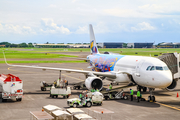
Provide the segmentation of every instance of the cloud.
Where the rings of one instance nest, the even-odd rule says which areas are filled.
[[[131,31],[138,31],[151,30],[155,30],[156,28],[152,26],[148,23],[146,22],[141,22],[143,23],[138,23],[135,27],[131,27]]]
[[[127,18],[155,18],[160,16],[153,13],[146,13],[146,12],[135,9],[124,9],[116,8],[114,9],[104,9],[103,12],[108,14],[112,16],[120,17]]]
[[[7,33],[21,34],[36,34],[36,32],[35,31],[30,28],[32,27],[24,26],[9,24],[1,24],[0,22],[0,32],[2,33],[9,34]]]
[[[53,4],[52,4],[47,7],[51,8],[56,8],[57,6]]]
[[[75,33],[80,34],[88,33],[88,26],[79,27],[81,26],[79,26]]]
[[[62,24],[62,26],[58,26],[55,22],[54,24],[54,20],[51,18],[42,18],[41,23],[43,28],[40,29],[41,32],[48,33],[57,33],[66,34],[70,34],[70,30],[69,29],[64,27]]]

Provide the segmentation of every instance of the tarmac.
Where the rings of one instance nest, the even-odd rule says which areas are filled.
[[[150,120],[180,120],[180,97],[176,97],[177,93],[180,93],[180,82],[179,80],[177,86],[174,91],[170,92],[159,89],[155,90],[154,94],[156,97],[156,102],[141,101],[138,103],[135,96],[133,101],[127,100],[104,100],[102,106],[92,106],[91,108],[83,107],[80,108],[88,114],[93,117],[100,120],[145,120],[143,119]],[[30,111],[41,111],[42,107],[49,104],[58,106],[59,107],[65,109],[69,108],[67,104],[67,100],[62,98],[60,95],[58,98],[50,98],[49,91],[40,91],[40,81],[45,81],[48,83],[53,83],[53,81],[58,79],[59,75],[59,71],[55,71],[49,70],[44,71],[40,69],[20,68],[14,67],[10,67],[5,64],[0,64],[0,73],[6,74],[10,73],[19,77],[23,82],[23,87],[24,93],[23,98],[21,102],[17,102],[14,100],[9,100],[5,102],[0,103],[0,120],[30,120]],[[87,68],[89,63],[41,63],[43,64],[25,64],[30,65],[40,66],[65,68],[76,69],[91,70]],[[62,77],[66,78],[70,84],[80,82],[85,80],[85,75],[78,73],[70,73],[62,72]],[[72,95],[69,97],[71,98],[79,97],[77,96],[84,90],[72,90]],[[147,98],[149,96],[149,92],[145,92],[147,93],[142,93],[143,98]],[[108,87],[109,81],[103,80],[104,87]],[[132,87],[132,89],[136,92],[136,87]],[[125,92],[129,92],[129,88],[124,90]],[[104,113],[102,114],[102,110]],[[115,87],[117,86],[112,86]]]

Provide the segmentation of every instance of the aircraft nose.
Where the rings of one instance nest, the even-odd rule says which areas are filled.
[[[162,82],[165,87],[166,85],[166,87],[170,85],[171,84],[173,80],[172,75],[173,74],[169,71],[170,72],[165,73],[163,78],[163,82]]]

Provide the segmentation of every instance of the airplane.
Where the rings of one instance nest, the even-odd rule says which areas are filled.
[[[90,23],[89,27],[90,35],[90,48],[91,54],[87,56],[87,60],[90,64],[92,71],[81,70],[71,69],[62,68],[42,67],[34,66],[18,65],[14,65],[8,64],[5,55],[3,51],[5,62],[6,64],[10,66],[18,67],[37,68],[45,70],[53,70],[64,71],[69,72],[82,73],[86,76],[85,85],[87,89],[97,88],[97,89],[101,90],[103,86],[103,82],[102,82],[106,77],[106,80],[109,80],[113,82],[120,83],[124,83],[137,85],[138,90],[144,89],[142,90],[146,92],[147,88],[148,88],[150,92],[150,96],[148,96],[148,100],[156,101],[155,100],[155,96],[153,95],[153,91],[157,88],[163,89],[171,91],[172,90],[176,87],[178,81],[174,80],[173,80],[171,71],[169,69],[165,63],[157,58],[152,57],[136,56],[115,54],[106,52],[105,54],[100,54],[97,46],[92,25]]]

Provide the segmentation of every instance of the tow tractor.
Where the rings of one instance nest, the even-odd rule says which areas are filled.
[[[47,83],[45,81],[41,81],[40,83],[41,91],[46,91],[48,89],[46,88],[51,88],[53,84]]]
[[[57,99],[58,95],[64,96],[62,97],[64,98],[69,98],[69,97],[71,94],[71,88],[66,85],[68,85],[67,82],[68,84],[67,80],[63,79],[61,79],[61,71],[60,72],[60,78],[59,76],[60,79],[58,79],[56,84],[53,84],[50,90],[50,97],[54,98],[55,96]]]
[[[68,99],[67,101],[67,105],[71,107],[76,107],[81,106],[86,107],[90,107],[95,104],[98,105],[102,105],[103,97],[102,93],[98,92],[87,92],[89,93],[85,92],[83,93],[84,95],[81,99],[79,98]]]

